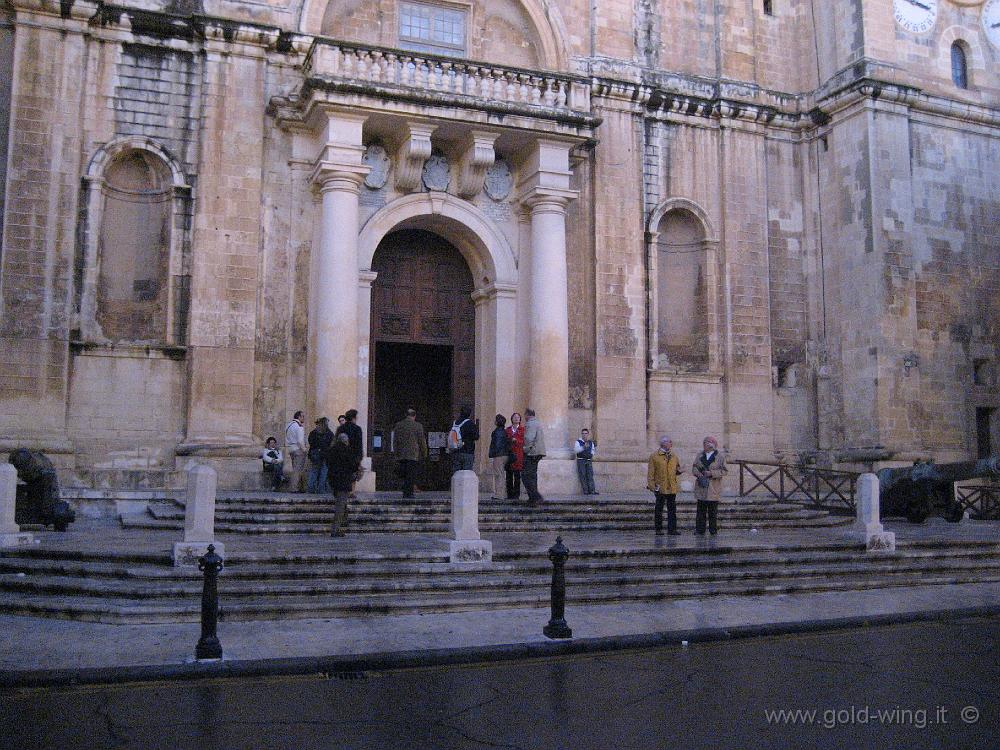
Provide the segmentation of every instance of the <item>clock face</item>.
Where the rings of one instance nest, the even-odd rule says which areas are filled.
[[[988,40],[995,48],[1000,49],[1000,0],[988,0],[984,6],[982,12],[982,24],[984,32]]]
[[[923,33],[928,31],[933,27],[936,20],[938,8],[938,0],[893,0],[895,20],[901,27],[913,33]]]

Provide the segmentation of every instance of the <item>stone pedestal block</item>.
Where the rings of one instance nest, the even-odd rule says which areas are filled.
[[[451,485],[452,499],[452,532],[454,539],[450,544],[450,559],[451,563],[488,562],[492,560],[492,543],[481,539],[478,527],[479,480],[475,472],[464,470],[453,474]]]
[[[355,485],[355,492],[375,493],[376,489],[376,474],[372,469],[372,460],[369,456],[362,459],[361,465],[364,470],[362,477]]]
[[[538,472],[538,484],[540,493],[544,496],[551,495],[577,494],[580,490],[575,460],[568,458],[564,459],[547,457],[539,461]],[[642,475],[643,483],[646,477]]]
[[[197,565],[197,558],[206,554],[209,543],[215,544],[215,551],[219,556],[224,557],[224,545],[214,539],[214,517],[216,497],[217,474],[213,468],[198,464],[191,467],[187,473],[185,527],[183,542],[174,543],[173,556],[175,566]]]
[[[895,552],[895,535],[891,532],[885,532],[880,520],[880,490],[878,477],[872,473],[865,473],[858,480],[856,495],[856,520],[852,528],[852,535],[860,537],[869,552],[876,553]]]
[[[34,536],[30,533],[21,531],[15,520],[17,471],[14,466],[8,463],[0,464],[0,548],[33,544]]]

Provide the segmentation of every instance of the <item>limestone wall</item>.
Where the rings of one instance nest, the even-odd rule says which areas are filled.
[[[763,458],[817,448],[963,456],[975,449],[976,408],[1000,408],[996,388],[1000,189],[996,169],[1000,53],[984,40],[976,6],[941,1],[935,26],[923,35],[899,29],[888,2],[783,0],[767,16],[758,0],[478,1],[470,4],[469,57],[531,69],[556,68],[594,74],[591,108],[602,121],[593,140],[574,148],[571,186],[580,196],[568,208],[570,434],[589,423],[606,458],[626,464],[644,459],[658,434],[671,432],[680,450],[693,454],[704,434],[718,434],[732,455]],[[4,187],[0,268],[0,446],[29,442],[97,467],[144,446],[156,466],[170,466],[170,443],[182,454],[251,453],[264,435],[280,435],[294,409],[312,409],[308,336],[311,258],[320,215],[309,172],[318,154],[317,134],[305,123],[279,123],[274,102],[297,94],[307,39],[279,32],[320,33],[393,48],[398,43],[397,0],[142,2],[143,9],[207,13],[258,24],[240,32],[231,22],[166,39],[150,21],[75,2],[67,17],[35,0],[18,0],[15,49],[9,26],[0,22],[0,91],[11,90],[10,105],[0,105],[0,188]],[[96,268],[85,251],[96,235],[93,160],[124,142],[156,144],[179,187],[172,211],[170,344],[102,340],[85,290]],[[687,369],[664,367],[649,343],[656,307],[648,239],[651,216],[672,201],[699,218],[706,243],[703,294],[709,353],[705,365]],[[495,225],[520,261],[530,244],[528,217],[513,197],[496,201],[481,193],[468,201]],[[536,133],[493,113],[488,126],[506,134],[497,149],[519,180],[519,159]],[[361,225],[401,195],[390,173],[385,187],[360,189]],[[950,49],[955,40],[968,46],[971,87],[961,91],[951,80]],[[364,144],[400,145],[399,122],[373,118]],[[528,331],[527,277],[521,264],[513,320],[518,331]],[[433,135],[434,146],[456,164],[464,147],[447,126]],[[529,388],[519,377],[496,409],[523,408]],[[409,102],[408,116],[433,123],[444,111]],[[510,355],[521,373],[529,364],[525,332]],[[877,79],[879,84],[852,88],[855,77]],[[660,106],[669,97],[687,97],[682,106]],[[137,426],[129,415],[153,412]]]

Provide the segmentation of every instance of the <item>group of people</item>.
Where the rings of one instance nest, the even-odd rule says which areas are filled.
[[[718,532],[718,507],[721,496],[723,478],[727,472],[725,457],[718,447],[718,442],[714,437],[708,436],[703,439],[703,450],[693,462],[692,471],[695,478],[696,520],[695,534],[704,536],[706,529],[712,536]],[[679,491],[679,478],[682,473],[679,459],[673,451],[673,441],[668,435],[660,438],[658,450],[653,453],[648,462],[647,487],[655,495],[654,518],[654,532],[658,535],[663,534],[663,510],[665,504],[667,509],[667,535],[678,535],[676,505],[676,496]]]
[[[538,465],[545,455],[544,430],[533,409],[527,408],[523,424],[521,413],[515,412],[511,415],[509,427],[505,415],[496,415],[488,453],[493,484],[492,499],[520,499],[522,482],[527,493],[529,505],[536,505],[545,499],[538,490],[537,474]],[[394,449],[401,481],[403,497],[413,497],[417,468],[427,455],[427,441],[423,426],[416,419],[416,412],[412,408],[407,410],[407,416],[394,426]],[[476,444],[480,437],[479,421],[472,417],[471,409],[464,407],[448,432],[447,445],[454,471],[473,470]]]
[[[285,430],[285,445],[290,465],[289,472],[285,473],[285,459],[273,436],[267,438],[261,458],[264,472],[270,475],[272,487],[277,492],[287,481],[290,491],[315,493],[333,492],[335,500],[335,517],[332,536],[343,536],[347,520],[347,498],[353,494],[354,485],[360,478],[364,447],[362,428],[356,424],[358,413],[356,409],[351,409],[338,417],[338,426],[335,432],[331,430],[328,418],[322,417],[316,420],[314,428],[306,437],[304,427],[304,413],[297,410]]]
[[[347,500],[360,476],[364,448],[362,428],[356,424],[358,410],[352,409],[339,417],[335,433],[324,416],[316,420],[314,429],[305,436],[303,411],[296,411],[284,434],[291,469],[285,474],[285,460],[274,436],[267,438],[262,456],[264,472],[270,474],[273,489],[280,490],[287,479],[292,492],[333,492],[336,506],[333,536],[342,536],[346,524]],[[493,500],[519,500],[523,483],[529,505],[537,505],[545,499],[538,489],[538,464],[545,456],[545,432],[534,410],[528,407],[523,414],[512,412],[509,422],[504,415],[496,414],[488,452]],[[718,507],[727,464],[715,438],[707,435],[703,442],[703,449],[692,465],[696,506],[696,535],[718,533]],[[654,495],[654,532],[663,535],[663,509],[667,510],[666,534],[678,536],[676,504],[682,470],[670,436],[663,436],[648,462],[647,487]],[[428,456],[427,435],[413,408],[408,408],[405,417],[393,426],[393,447],[403,498],[414,498],[419,466]],[[447,445],[454,471],[473,470],[476,444],[480,437],[479,420],[472,417],[471,409],[464,407],[448,432]],[[573,445],[582,493],[597,495],[592,464],[598,446],[585,427]]]

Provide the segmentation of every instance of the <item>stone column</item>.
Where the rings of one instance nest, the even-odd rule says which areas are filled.
[[[874,553],[895,552],[895,535],[891,532],[885,532],[880,521],[880,486],[878,476],[872,473],[865,473],[858,480],[856,496],[856,521],[852,528],[852,536],[859,536],[866,546],[867,552]]]
[[[17,472],[14,466],[8,463],[0,464],[0,548],[33,544],[34,536],[30,533],[21,531],[15,520],[15,512]]]
[[[566,205],[577,196],[577,191],[569,189],[569,144],[539,139],[530,155],[525,170],[528,174],[521,186],[521,200],[530,210],[531,233],[529,269],[529,404],[536,411],[545,431],[547,455],[549,459],[566,459],[570,457],[567,435],[569,390],[568,369],[569,356],[566,239]]]
[[[358,398],[356,406],[358,413],[357,423],[364,429],[366,448],[370,439],[370,427],[368,414],[371,358],[373,355],[370,342],[371,330],[371,307],[372,285],[378,274],[369,270],[359,271],[358,282],[358,357]],[[362,461],[363,475],[360,481],[356,484],[355,489],[362,492],[376,492],[376,476],[372,468],[372,458],[366,455]]]
[[[474,472],[466,470],[454,472],[451,483],[452,503],[452,531],[454,539],[450,543],[450,563],[488,562],[492,560],[492,543],[481,539],[478,527],[478,514],[479,480]]]
[[[173,558],[175,566],[197,565],[197,558],[207,553],[209,543],[214,544],[217,555],[225,557],[224,545],[214,538],[214,519],[216,499],[217,473],[211,467],[196,463],[187,473],[184,541],[173,544]]]
[[[370,167],[363,165],[362,130],[365,118],[337,113],[328,113],[324,133],[326,144],[313,170],[312,180],[321,193],[322,207],[318,246],[313,247],[311,269],[315,280],[310,341],[313,351],[315,401],[316,415],[333,418],[351,408],[359,408],[359,347],[358,330],[359,276],[358,247],[360,186]]]

